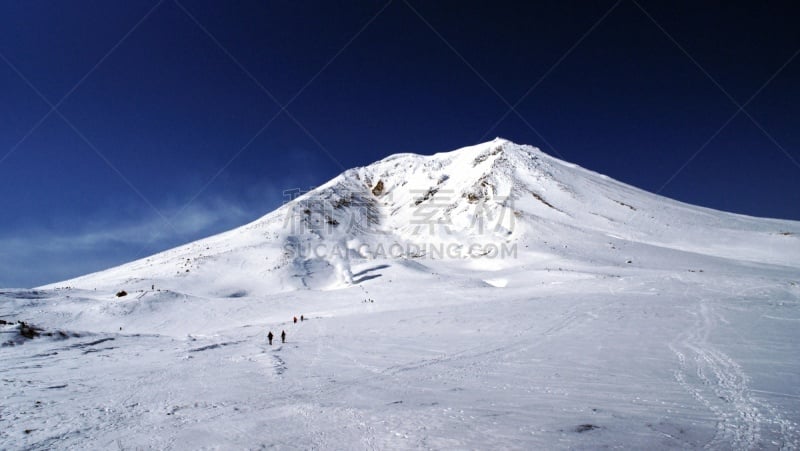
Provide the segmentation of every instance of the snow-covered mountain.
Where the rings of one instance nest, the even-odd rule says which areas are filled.
[[[689,205],[659,197],[549,156],[532,147],[499,140],[431,156],[401,154],[348,171],[248,225],[114,268],[34,290],[0,290],[0,449],[140,449],[249,449],[264,448],[339,449],[799,449],[800,435],[800,222],[746,217]],[[289,334],[286,342],[267,343],[266,332]]]
[[[239,228],[106,271],[51,285],[84,288],[144,290],[155,285],[167,289],[215,296],[257,294],[306,288],[325,289],[350,286],[354,282],[353,264],[368,260],[429,261],[438,260],[468,269],[491,270],[514,268],[516,272],[556,259],[605,266],[672,267],[683,259],[687,268],[694,255],[785,265],[798,264],[800,227],[794,222],[750,218],[687,205],[660,197],[549,156],[534,147],[519,145],[499,138],[486,143],[430,156],[399,153],[368,166],[349,170],[320,187],[304,194],[252,223]]]

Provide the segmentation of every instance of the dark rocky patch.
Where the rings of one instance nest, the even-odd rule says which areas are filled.
[[[574,431],[578,433],[581,433],[601,428],[599,426],[587,423],[588,424],[582,424],[575,427]]]
[[[374,196],[380,196],[384,191],[384,183],[380,179],[375,186],[371,191]]]

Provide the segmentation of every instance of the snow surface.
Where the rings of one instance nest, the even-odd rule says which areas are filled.
[[[532,147],[499,140],[431,156],[401,154],[347,172],[248,225],[109,270],[31,290],[0,290],[0,340],[0,448],[126,448],[499,449],[646,448],[798,449],[800,435],[800,223],[742,216],[687,205],[645,192],[549,156]],[[287,343],[266,344],[266,331],[287,331]],[[24,338],[18,320],[39,328],[39,337]]]

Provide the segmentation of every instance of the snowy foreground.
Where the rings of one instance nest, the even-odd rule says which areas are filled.
[[[304,197],[329,203],[293,203],[245,227],[110,270],[34,290],[0,290],[0,359],[0,449],[216,448],[227,449],[566,449],[625,448],[798,449],[800,438],[800,223],[735,216],[669,201],[504,141],[494,142],[432,157],[400,156],[346,174]],[[403,208],[422,205],[402,190],[410,176],[390,175],[405,166],[458,199],[445,208],[453,230],[426,240],[467,242],[471,228],[459,223],[479,201],[494,213],[512,207],[517,224],[477,236],[480,243],[517,245],[516,255],[476,255],[436,258],[419,252],[389,258],[352,254],[388,242],[407,244],[418,235],[404,226],[416,212]],[[291,254],[285,244],[340,243],[350,254]],[[360,182],[367,188],[357,193],[369,208],[353,213],[342,197],[342,183],[354,192]],[[319,228],[286,230],[284,217],[326,218]],[[287,343],[267,344],[266,333],[287,331]],[[513,207],[500,200],[504,185],[516,201]],[[343,230],[348,214],[367,218]]]
[[[792,449],[800,446],[800,352],[800,287],[788,281],[796,272],[746,265],[707,265],[703,273],[537,271],[503,288],[400,271],[391,282],[368,284],[368,296],[359,287],[331,292],[305,292],[265,299],[203,299],[169,293],[148,293],[137,300],[110,302],[83,291],[7,292],[2,295],[2,317],[22,317],[45,328],[82,334],[69,339],[37,338],[18,346],[1,348],[0,369],[3,387],[0,427],[0,448],[134,448],[269,447],[339,449],[386,448],[501,448],[687,447]],[[266,345],[266,330],[287,330],[288,343]],[[286,320],[302,312],[309,320],[295,325]],[[391,267],[371,271],[383,279],[393,272]],[[366,295],[376,302],[362,303]]]

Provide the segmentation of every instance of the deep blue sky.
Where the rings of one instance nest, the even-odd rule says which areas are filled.
[[[639,187],[690,203],[751,215],[800,220],[800,57],[790,60],[800,48],[800,10],[790,2],[755,2],[547,1],[521,7],[520,2],[322,1],[27,1],[3,0],[0,9],[0,286],[33,286],[108,267],[242,224],[280,206],[283,190],[319,185],[348,167],[364,165],[396,152],[434,153],[501,136],[525,144]],[[772,80],[735,118],[734,113],[773,76]],[[535,84],[513,114],[505,114]],[[270,96],[282,104],[292,101],[283,113]]]

